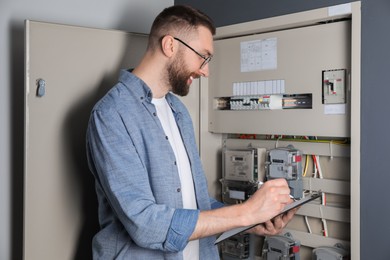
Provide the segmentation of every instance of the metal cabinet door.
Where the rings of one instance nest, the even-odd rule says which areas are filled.
[[[97,205],[94,187],[94,179],[88,168],[85,153],[85,132],[90,112],[93,106],[117,80],[121,68],[132,68],[137,64],[146,50],[148,36],[139,34],[47,23],[26,20],[25,69],[25,155],[24,166],[25,170],[24,205],[24,259],[89,259],[91,255],[91,240],[98,227],[97,218]],[[199,143],[199,124],[200,119],[199,104],[199,80],[193,82],[191,93],[182,99],[187,106],[194,122],[196,137]]]
[[[97,205],[94,187],[94,179],[87,166],[85,151],[85,132],[90,111],[95,103],[116,81],[120,68],[132,68],[141,58],[146,48],[147,36],[110,30],[104,30],[30,21],[26,21],[25,86],[25,154],[24,221],[24,259],[91,259],[91,239],[97,228]],[[38,88],[38,80],[46,85]]]

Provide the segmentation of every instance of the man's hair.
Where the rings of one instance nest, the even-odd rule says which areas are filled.
[[[216,31],[214,24],[210,17],[205,14],[199,10],[189,6],[185,5],[176,5],[164,9],[155,19],[152,25],[149,37],[148,49],[152,49],[154,50],[159,47],[162,38],[167,35],[171,35],[175,37],[186,37],[190,35],[200,26],[204,26],[214,35]]]

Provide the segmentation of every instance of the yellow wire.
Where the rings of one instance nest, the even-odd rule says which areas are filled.
[[[304,142],[321,143],[329,143],[343,145],[348,145],[348,141],[346,140],[310,140],[300,139],[284,138],[280,138],[279,141],[287,141]]]
[[[306,176],[308,168],[309,156],[310,155],[306,155],[305,168],[304,169],[303,176]]]

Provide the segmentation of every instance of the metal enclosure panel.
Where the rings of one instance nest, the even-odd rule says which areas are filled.
[[[242,23],[217,28],[215,58],[210,64],[211,71],[209,80],[202,80],[201,109],[201,154],[208,177],[211,193],[220,196],[221,192],[219,180],[221,176],[221,146],[234,147],[239,148],[243,146],[230,143],[229,130],[218,132],[210,132],[214,126],[210,126],[214,119],[220,115],[210,111],[213,107],[213,100],[216,88],[221,89],[216,83],[219,79],[224,82],[239,74],[239,68],[233,73],[227,70],[221,75],[215,77],[214,70],[222,70],[228,66],[228,59],[238,62],[237,57],[239,50],[239,46],[232,49],[226,48],[227,52],[218,50],[218,41],[231,40],[247,37],[260,37],[269,32],[276,32],[299,27],[318,26],[321,21],[344,19],[350,19],[351,28],[346,30],[346,41],[350,40],[346,47],[345,58],[347,65],[350,61],[350,74],[347,78],[347,83],[351,93],[348,106],[351,106],[350,118],[346,116],[344,120],[349,124],[351,143],[350,150],[342,149],[338,156],[333,149],[334,156],[350,157],[350,164],[348,158],[333,159],[333,163],[323,166],[328,168],[327,172],[332,173],[331,179],[342,172],[342,182],[350,180],[350,217],[342,221],[350,220],[350,233],[346,232],[343,234],[350,237],[342,238],[350,241],[351,251],[351,259],[360,259],[361,248],[360,243],[360,164],[360,102],[361,48],[361,3],[357,1],[350,4],[352,13],[341,13],[336,16],[330,15],[329,10],[333,7],[317,9]],[[252,124],[258,124],[260,117],[246,116],[243,111],[226,111],[240,114],[247,119],[240,119],[237,115],[223,119],[217,118],[217,120],[226,122],[228,126],[235,124],[240,131],[245,128],[254,130]],[[311,144],[300,148],[309,154],[318,154],[325,157],[333,153],[320,148]],[[249,81],[263,80],[256,73],[248,73]],[[306,123],[311,123],[310,127],[318,128],[317,121],[313,122],[311,118],[307,118]],[[277,115],[270,124],[281,123]],[[338,211],[328,213],[348,215],[348,212]],[[316,87],[321,88],[321,79],[318,75],[319,82],[316,81]],[[269,134],[280,134],[280,129],[274,130]],[[313,38],[308,41],[316,44],[319,39]],[[224,56],[224,63],[218,61],[218,56]],[[278,111],[259,111],[256,115],[263,113],[276,112]],[[334,128],[335,124],[326,125],[326,129]],[[234,81],[229,82],[227,88],[231,89]],[[331,233],[343,231],[335,230],[331,226]],[[255,140],[246,140],[252,145]],[[321,242],[320,238],[310,242]],[[243,121],[250,125],[241,125]],[[296,69],[292,64],[289,69]],[[280,128],[285,130],[285,124]],[[261,126],[267,127],[266,122]],[[307,126],[302,124],[301,129]],[[279,146],[284,144],[279,141]],[[306,53],[312,53],[309,49]],[[330,54],[326,51],[322,54]]]
[[[91,238],[97,227],[97,212],[93,178],[88,168],[85,153],[85,132],[90,111],[95,103],[116,82],[120,69],[134,67],[143,55],[147,44],[147,36],[117,31],[96,29],[31,21],[26,21],[26,61],[25,132],[25,180],[24,249],[24,258],[29,259],[64,259],[79,258],[90,254]],[[188,106],[194,121],[195,129],[199,129],[199,82],[196,81],[189,95],[181,100]],[[42,97],[38,97],[37,79],[45,79],[46,91]],[[197,140],[200,132],[195,130]]]
[[[24,240],[24,259],[88,259],[91,252],[91,238],[97,230],[97,207],[93,176],[88,169],[85,152],[85,132],[90,111],[97,100],[101,97],[116,83],[120,69],[132,68],[137,64],[146,50],[147,42],[147,35],[72,26],[31,21],[26,21],[25,133],[25,139]],[[196,138],[199,139],[199,108],[199,81],[194,81],[190,94],[182,99],[187,106],[194,122]],[[37,97],[37,79],[43,79],[46,83],[45,96]]]
[[[325,114],[322,102],[322,70],[345,69],[350,72],[350,26],[350,21],[333,23],[315,25],[298,28],[245,36],[223,39],[215,41],[215,57],[210,65],[211,73],[209,84],[209,105],[210,109],[209,130],[216,133],[239,133],[305,135],[326,136],[337,136],[346,137],[350,135],[349,97],[345,114]],[[300,109],[257,111],[238,111],[218,110],[214,109],[214,98],[219,97],[233,96],[233,83],[240,82],[264,81],[267,80],[285,80],[285,94],[295,94],[312,93],[313,109]],[[277,68],[251,72],[241,72],[240,67],[241,62],[240,49],[240,43],[249,41],[269,39],[277,38]]]
[[[146,47],[147,36],[116,31],[102,30],[55,24],[26,21],[26,55],[25,132],[26,141],[25,146],[24,259],[70,259],[86,254],[83,250],[90,250],[91,238],[97,226],[96,198],[94,192],[94,181],[87,165],[85,151],[85,132],[90,112],[95,102],[116,82],[119,69],[132,67],[139,61]],[[36,82],[39,78],[46,81],[45,95],[38,98]],[[90,232],[89,236],[84,232]]]

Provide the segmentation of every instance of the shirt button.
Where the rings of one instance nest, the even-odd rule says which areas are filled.
[[[168,140],[168,136],[165,136],[166,140]]]
[[[153,115],[156,116],[156,112],[154,112]]]
[[[177,163],[178,162],[174,161],[174,165],[177,165]]]
[[[177,192],[181,192],[181,188],[177,188]]]

